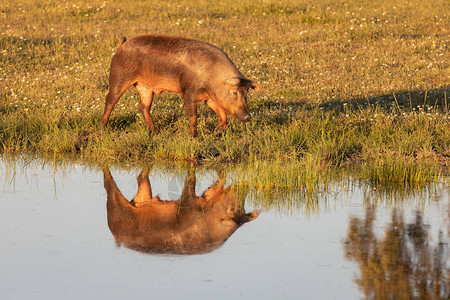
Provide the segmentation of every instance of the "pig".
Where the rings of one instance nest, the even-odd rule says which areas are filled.
[[[129,201],[123,196],[116,184],[108,168],[103,169],[104,177],[104,184],[107,194],[107,216],[109,229],[113,235],[118,246],[122,245],[136,251],[149,254],[180,254],[187,255],[208,253],[218,248],[242,225],[257,218],[260,212],[256,210],[246,214],[243,205],[244,199],[238,196],[231,186],[225,188],[223,182],[220,178],[200,196],[196,196],[195,190],[196,180],[195,171],[190,171],[187,177],[179,200],[173,201],[163,201],[157,196],[153,197],[149,177],[149,168],[144,168],[137,178],[138,190],[133,200]]]
[[[114,107],[123,93],[133,85],[140,94],[140,101],[138,107],[142,114],[146,125],[151,132],[156,131],[150,113],[154,93],[158,95],[164,92],[174,92],[182,95],[184,106],[189,123],[189,133],[193,136],[197,136],[197,106],[199,101],[204,101],[215,113],[219,120],[218,130],[223,131],[227,124],[227,114],[245,122],[251,120],[246,98],[249,88],[262,93],[262,86],[244,77],[231,60],[221,49],[208,43],[197,40],[180,37],[147,34],[134,37],[129,40],[123,37],[111,61],[109,81],[109,91],[106,97],[104,113],[100,121],[101,127],[105,126]]]

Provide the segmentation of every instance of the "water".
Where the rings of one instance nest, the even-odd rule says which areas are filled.
[[[179,234],[177,242],[151,240],[162,230],[152,229],[150,237],[142,238],[147,246],[137,245],[121,237],[119,229],[134,222],[120,219],[127,213],[117,214],[107,206],[107,192],[104,187],[104,170],[77,165],[55,166],[37,161],[0,162],[0,163],[0,299],[87,299],[162,298],[173,299],[183,297],[201,299],[358,299],[380,295],[397,298],[404,294],[420,298],[420,290],[429,298],[438,293],[445,299],[449,294],[449,194],[446,186],[438,186],[435,190],[403,196],[383,197],[365,185],[339,185],[319,198],[314,210],[302,204],[304,199],[297,199],[298,205],[286,207],[269,205],[269,201],[250,193],[245,202],[245,213],[255,212],[254,219],[235,227],[242,222],[243,211],[235,208],[231,219],[222,215],[231,205],[220,206],[227,198],[238,197],[232,193],[221,193],[220,188],[213,190],[218,200],[192,198],[192,186],[190,199],[183,202],[189,204],[202,203],[203,214],[196,214],[186,205],[176,206],[178,202],[138,202],[146,197],[145,192],[135,198],[137,206],[152,207],[156,204],[162,212],[170,211],[170,204],[190,218],[179,217],[177,225],[196,228],[207,222],[217,235],[204,243],[196,243],[195,251],[189,250]],[[176,200],[183,196],[183,189],[195,180],[195,195],[200,196],[216,182],[218,175],[212,172],[186,170],[173,173],[153,167],[149,173],[152,195],[165,200]],[[137,192],[137,177],[142,170],[112,168],[110,172],[122,195],[130,201]],[[140,218],[153,228],[159,228],[154,220]],[[212,213],[206,218],[207,204],[214,202]],[[143,192],[147,183],[144,171],[141,181]],[[232,228],[225,233],[221,230],[223,224]],[[191,236],[206,234],[204,228]],[[258,217],[255,210],[262,209]]]

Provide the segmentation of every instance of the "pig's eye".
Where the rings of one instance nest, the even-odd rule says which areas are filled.
[[[237,97],[238,95],[238,94],[237,90],[231,90],[229,91],[232,96]]]

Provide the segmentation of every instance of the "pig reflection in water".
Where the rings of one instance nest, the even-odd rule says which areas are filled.
[[[123,245],[128,248],[148,253],[187,254],[197,254],[206,253],[214,250],[220,246],[243,224],[254,219],[260,214],[257,210],[246,214],[242,206],[244,199],[238,199],[238,195],[229,187],[225,188],[222,179],[216,182],[199,197],[195,193],[196,178],[194,172],[190,171],[181,194],[181,199],[176,201],[164,201],[152,196],[150,182],[148,177],[149,169],[144,169],[137,178],[138,190],[132,201],[128,201],[119,190],[109,170],[104,169],[104,185],[107,192],[107,209],[108,225],[118,245]]]

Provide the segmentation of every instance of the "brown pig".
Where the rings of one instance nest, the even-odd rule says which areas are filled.
[[[197,105],[199,101],[204,101],[216,114],[219,120],[219,131],[224,130],[227,124],[226,115],[231,115],[242,121],[250,121],[250,115],[246,98],[249,87],[262,92],[260,85],[244,77],[225,53],[220,49],[208,43],[191,39],[158,35],[141,35],[127,40],[123,37],[111,62],[109,82],[109,90],[106,100],[104,113],[100,121],[101,126],[106,125],[112,110],[123,93],[131,86],[135,86],[140,95],[139,109],[143,115],[147,127],[152,131],[156,130],[150,115],[150,110],[154,94],[158,95],[165,91],[174,92],[182,95],[186,112],[189,122],[189,131],[194,137],[197,133]]]
[[[241,225],[254,219],[260,214],[257,210],[246,214],[242,206],[243,202],[230,187],[224,188],[223,181],[217,181],[199,197],[195,195],[195,187],[196,181],[195,172],[190,172],[182,191],[180,200],[174,201],[161,201],[158,196],[153,197],[148,176],[149,170],[145,168],[137,178],[138,184],[138,191],[131,203],[122,195],[108,169],[104,169],[104,185],[107,192],[107,212],[108,224],[117,244],[140,252],[158,254],[198,254],[210,252],[221,246]]]

